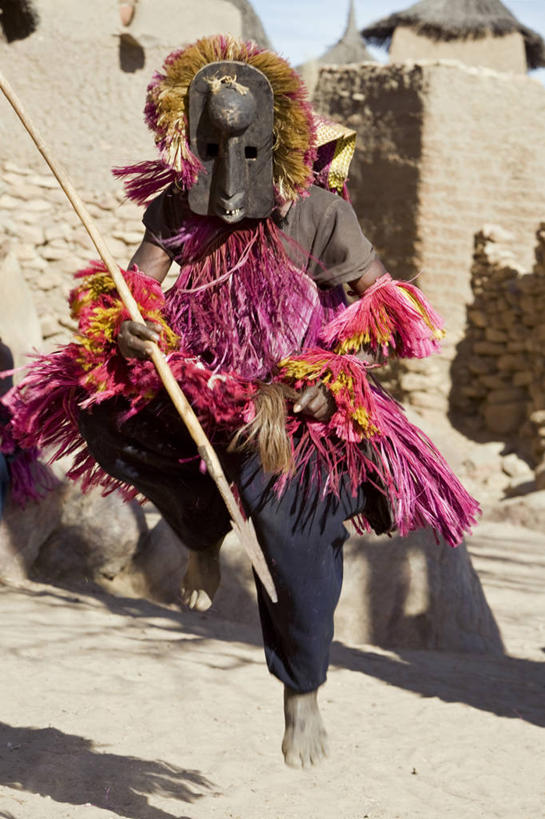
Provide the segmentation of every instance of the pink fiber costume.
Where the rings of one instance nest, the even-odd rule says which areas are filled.
[[[176,283],[164,294],[158,282],[134,268],[124,274],[145,318],[162,326],[160,345],[176,377],[201,420],[252,519],[278,591],[279,603],[273,606],[256,579],[267,662],[272,673],[297,692],[312,691],[325,681],[334,614],[342,580],[342,545],[347,536],[344,521],[351,517],[359,531],[397,529],[402,533],[429,526],[455,546],[478,514],[478,505],[463,488],[430,440],[407,420],[401,408],[369,376],[369,367],[355,355],[361,347],[383,356],[423,357],[436,350],[442,334],[441,322],[416,286],[381,276],[349,307],[341,284],[363,277],[375,254],[359,228],[352,208],[341,196],[347,163],[341,171],[350,132],[314,118],[297,75],[278,56],[221,36],[206,39],[170,56],[149,86],[146,116],[155,133],[161,159],[122,169],[129,196],[147,206],[144,217],[148,237],[181,267]],[[213,482],[203,471],[196,449],[169,402],[151,362],[122,358],[115,344],[120,325],[128,317],[101,263],[79,274],[83,280],[71,295],[71,309],[80,326],[75,342],[34,362],[25,380],[10,397],[13,439],[22,445],[57,446],[57,455],[74,454],[73,476],[84,483],[150,497],[189,549],[206,548],[226,534],[230,522]],[[196,193],[207,167],[218,163],[209,141],[202,157],[189,140],[185,118],[187,89],[195,76],[213,66],[228,66],[208,80],[212,102],[214,93],[247,94],[237,67],[247,65],[266,76],[274,94],[274,208],[267,216],[247,216],[232,224],[214,214],[200,212]],[[285,390],[282,405],[292,467],[275,469],[262,461],[264,450],[252,446],[259,433],[261,397],[272,389]],[[293,411],[293,394],[318,383],[326,388],[333,409],[329,421],[323,423]],[[248,446],[241,452],[228,451],[229,442],[238,431]],[[278,208],[292,202],[284,219]],[[256,149],[245,152],[250,166]]]

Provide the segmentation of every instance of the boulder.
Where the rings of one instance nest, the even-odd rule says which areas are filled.
[[[44,543],[33,566],[33,573],[41,577],[54,578],[83,578],[95,581],[114,578],[128,565],[136,552],[141,538],[148,531],[144,513],[138,502],[125,503],[119,495],[114,493],[103,498],[98,490],[92,490],[84,495],[74,483],[65,483],[60,498],[60,518],[57,526]]]
[[[143,539],[138,553],[125,573],[125,582],[128,578],[132,593],[147,597],[157,602],[170,604],[178,601],[180,589],[187,565],[188,552],[168,524],[161,518]],[[231,621],[250,623],[258,626],[258,618],[255,589],[251,570],[248,561],[232,531],[224,541],[220,555],[222,578],[221,584],[214,601],[213,610],[219,616]]]
[[[486,507],[483,519],[487,522],[502,523],[540,532],[545,530],[545,490],[536,491],[532,491],[515,497],[508,497]]]
[[[438,542],[430,530],[419,530],[406,537],[368,536],[351,539],[345,548],[345,577],[342,596],[336,615],[336,639],[351,643],[370,643],[387,648],[419,648],[478,653],[503,654],[503,646],[499,631],[487,602],[479,579],[473,567],[465,543],[454,549],[442,541]]]

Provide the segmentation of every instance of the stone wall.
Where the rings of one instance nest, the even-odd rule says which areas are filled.
[[[452,365],[452,403],[473,427],[476,432],[480,430],[508,441],[511,447],[523,453],[535,467],[538,486],[545,486],[545,334],[543,319],[545,308],[545,222],[538,229],[534,268],[530,273],[517,262],[518,247],[513,234],[494,226],[486,227],[476,235],[471,282],[474,299],[467,310],[467,326],[464,340],[459,346],[457,356]]]
[[[449,367],[465,330],[466,306],[472,297],[470,279],[474,236],[484,222],[498,222],[513,232],[518,248],[517,258],[525,265],[531,265],[536,221],[545,216],[545,151],[545,89],[536,79],[448,62],[425,62],[383,65],[366,63],[342,67],[323,67],[313,100],[320,111],[356,129],[359,140],[348,185],[359,220],[392,274],[405,279],[419,275],[418,282],[438,311],[445,316],[447,333],[442,354],[427,362],[413,362],[402,369],[417,377],[416,403],[446,407],[449,384]],[[402,389],[403,397],[412,401],[413,392]]]
[[[30,289],[39,318],[44,343],[42,349],[48,349],[70,340],[73,324],[69,315],[67,296],[74,284],[73,273],[98,257],[98,253],[54,177],[48,172],[37,173],[29,169],[20,168],[12,162],[4,162],[0,185],[0,261],[10,255],[16,259],[21,273]],[[143,236],[142,209],[124,199],[122,191],[102,195],[79,192],[118,263],[125,267]],[[4,322],[0,314],[0,332]]]

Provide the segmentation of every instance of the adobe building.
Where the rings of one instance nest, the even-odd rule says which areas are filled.
[[[89,189],[119,188],[119,184],[109,174],[110,167],[145,159],[155,154],[153,140],[143,119],[146,86],[168,53],[202,36],[221,32],[252,39],[266,47],[269,43],[259,19],[248,0],[137,0],[93,0],[87,3],[63,0],[2,0],[0,7],[0,66],[56,157],[66,166],[76,185]],[[0,158],[41,171],[45,165],[7,102],[2,98],[0,102]]]
[[[367,64],[322,68],[313,100],[319,111],[357,131],[356,155],[352,163],[349,190],[362,227],[394,276],[405,279],[419,276],[418,283],[445,318],[447,332],[442,355],[422,362],[414,361],[402,366],[400,396],[420,406],[447,409],[450,364],[466,329],[466,307],[472,300],[471,277],[474,237],[486,222],[499,224],[513,233],[519,262],[528,269],[532,267],[536,228],[545,218],[545,87],[529,76],[467,66],[457,61],[423,61],[409,63]]]
[[[388,48],[391,62],[428,59],[454,59],[469,65],[484,66],[498,70],[522,73],[545,65],[545,47],[539,35],[519,22],[500,0],[422,0],[403,11],[393,14],[366,27],[362,32],[363,37],[370,43]]]

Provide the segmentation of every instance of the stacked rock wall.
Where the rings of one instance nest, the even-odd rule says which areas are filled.
[[[39,318],[45,350],[70,340],[73,324],[69,315],[67,296],[74,285],[73,274],[99,256],[85,229],[52,175],[45,171],[39,173],[5,162],[0,183],[0,261],[9,255],[17,260],[20,271],[30,289]],[[94,194],[79,192],[118,263],[125,267],[143,236],[142,209],[123,199],[123,193]],[[2,329],[2,315],[0,311],[0,332]],[[20,321],[24,323],[25,317],[21,316]]]
[[[476,235],[471,282],[474,300],[467,310],[467,326],[465,336],[452,367],[452,403],[457,411],[473,421],[476,428],[507,440],[527,457],[537,468],[538,485],[543,482],[538,476],[545,468],[542,462],[545,451],[545,328],[543,317],[545,310],[545,222],[537,230],[537,244],[533,270],[529,273],[517,262],[518,248],[513,234],[493,226],[486,227]]]

